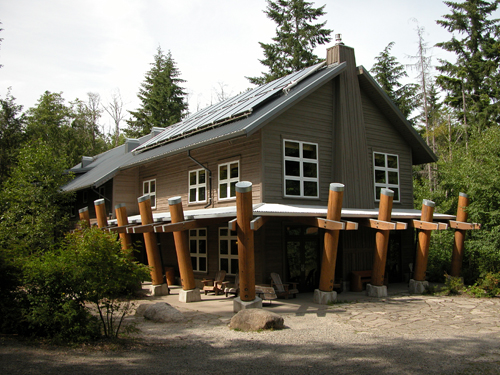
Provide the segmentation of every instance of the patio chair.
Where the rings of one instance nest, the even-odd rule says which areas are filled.
[[[236,274],[234,285],[233,287],[226,286],[224,289],[224,291],[227,298],[230,295],[228,294],[233,294],[236,296],[238,296],[239,292],[239,274]]]
[[[216,274],[214,279],[203,279],[202,281],[203,285],[204,283],[203,290],[207,296],[208,292],[214,292],[216,296],[217,295],[224,292],[224,287],[227,282],[223,282],[226,274],[226,270],[219,270]]]
[[[282,283],[280,276],[276,273],[271,273],[271,285],[276,291],[276,295],[279,297],[285,297],[287,300],[291,294],[294,298],[295,298],[298,293],[297,285],[298,283],[291,282],[291,283]]]

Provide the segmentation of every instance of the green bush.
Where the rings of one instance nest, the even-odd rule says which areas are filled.
[[[472,286],[467,289],[468,293],[473,295],[477,297],[495,297],[500,295],[500,273],[487,273],[482,277]]]

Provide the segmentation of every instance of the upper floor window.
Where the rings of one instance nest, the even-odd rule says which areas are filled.
[[[189,172],[189,203],[193,203],[206,202],[206,171],[203,169],[194,170]]]
[[[202,272],[207,272],[207,232],[206,228],[200,228],[198,229],[191,229],[189,232],[189,243],[191,259],[192,263],[193,271]]]
[[[152,180],[147,180],[143,182],[143,195],[149,194],[150,196],[151,204],[151,208],[154,209],[156,208],[156,179],[150,179]]]
[[[319,197],[318,190],[318,178],[319,174],[318,165],[318,145],[314,143],[310,143],[298,141],[284,140],[284,193],[285,197],[292,197],[315,198]]]
[[[375,198],[376,202],[380,200],[381,189],[386,188],[394,191],[394,202],[399,202],[400,198],[399,193],[400,189],[399,182],[399,160],[398,155],[374,152],[373,155]]]
[[[237,197],[236,196],[235,184],[239,182],[239,175],[240,177],[239,168],[239,161],[235,161],[227,163],[220,164],[218,169],[219,183],[219,200],[229,199]]]
[[[219,228],[219,270],[225,270],[227,274],[233,275],[238,273],[238,254],[237,235],[236,231],[232,231],[227,227],[223,228]]]

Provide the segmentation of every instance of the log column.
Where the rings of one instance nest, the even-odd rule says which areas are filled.
[[[262,308],[262,300],[255,295],[255,272],[254,249],[254,234],[250,226],[250,222],[253,218],[252,191],[252,182],[244,181],[236,184],[237,227],[239,271],[240,296],[234,300],[233,309],[236,312],[242,309],[255,308]]]
[[[460,277],[463,258],[464,249],[464,245],[466,230],[456,229],[455,231],[452,257],[451,266],[451,276]],[[469,198],[467,194],[460,192],[459,195],[456,220],[458,222],[466,222],[468,218],[468,213],[465,211],[469,204]]]
[[[421,282],[425,281],[430,241],[432,230],[420,230],[418,237],[418,241],[414,273],[414,280]],[[432,201],[424,199],[423,201],[421,215],[421,221],[429,222],[433,222],[433,212],[434,214],[435,203]]]
[[[85,207],[79,210],[79,220],[85,222],[88,228],[90,228],[91,224],[90,223],[90,218],[89,211],[88,207]]]
[[[117,225],[120,227],[129,225],[128,220],[126,205],[123,203],[115,206],[115,212],[117,220]],[[124,233],[119,233],[120,241],[121,241],[122,249],[125,251],[131,248],[132,244],[131,238],[130,234]]]
[[[108,225],[106,212],[105,201],[104,199],[99,199],[94,201],[95,210],[97,219],[98,227],[101,228],[107,227]]]
[[[156,237],[156,233],[152,232],[144,232],[144,241],[148,259],[148,263],[151,268],[151,277],[153,286],[164,284],[161,260]],[[153,217],[151,207],[150,195],[144,195],[138,198],[138,202],[142,225],[153,224]]]
[[[377,230],[376,237],[376,244],[372,272],[372,278],[371,283],[373,286],[380,287],[384,285],[384,279],[388,245],[390,232],[389,230]],[[392,209],[394,192],[389,189],[381,189],[381,194],[380,198],[378,220],[383,221],[390,222],[391,220]]]

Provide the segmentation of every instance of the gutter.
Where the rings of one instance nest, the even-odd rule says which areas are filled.
[[[211,170],[210,170],[198,161],[191,156],[190,152],[191,150],[189,149],[187,154],[189,158],[201,167],[208,173],[209,187],[210,196],[207,205],[203,207],[205,209],[210,206],[211,206],[213,201],[212,194],[213,194],[212,187],[212,174]],[[189,196],[189,192],[188,190],[188,194]]]

